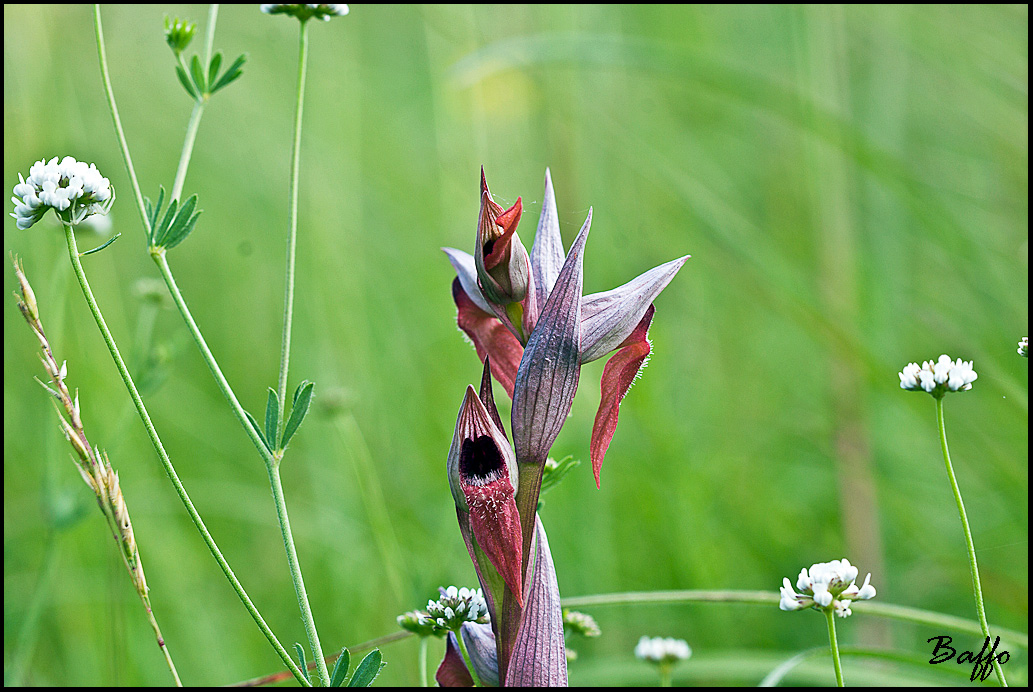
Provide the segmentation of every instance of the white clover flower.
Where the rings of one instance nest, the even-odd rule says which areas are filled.
[[[812,607],[819,609],[833,609],[837,616],[846,617],[851,614],[850,605],[853,600],[869,600],[877,594],[875,588],[870,584],[871,574],[868,574],[861,587],[857,587],[854,582],[858,575],[858,570],[845,559],[824,563],[816,563],[808,569],[802,568],[795,587],[802,593],[796,593],[787,577],[783,579],[783,585],[780,589],[781,598],[779,604],[780,610],[791,611]]]
[[[43,217],[52,207],[64,223],[75,225],[94,214],[107,214],[114,199],[114,194],[108,179],[100,175],[95,165],[77,161],[72,156],[67,156],[59,162],[56,156],[48,162],[44,159],[32,164],[27,180],[19,174],[20,183],[13,188],[15,209],[11,216],[16,219],[17,227],[23,230],[28,229]]]
[[[971,383],[979,377],[973,368],[973,361],[963,361],[959,358],[955,363],[948,355],[942,354],[936,362],[926,360],[920,368],[917,363],[910,363],[898,374],[901,388],[912,391],[926,391],[939,399],[949,391],[963,391],[971,389]]]
[[[642,636],[635,648],[635,656],[640,659],[658,664],[668,664],[687,659],[691,656],[691,649],[685,640],[680,639]]]
[[[427,615],[441,630],[458,631],[463,622],[471,622],[488,623],[488,609],[481,589],[458,588],[450,585],[438,601],[430,600],[427,606]]]
[[[261,11],[268,14],[287,14],[295,17],[302,21],[315,17],[328,22],[332,16],[343,16],[349,14],[349,6],[345,4],[260,4]]]
[[[1023,337],[1018,343],[1017,353],[1021,356],[1028,358],[1028,337]]]

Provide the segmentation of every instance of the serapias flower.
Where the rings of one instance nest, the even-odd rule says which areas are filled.
[[[1018,343],[1017,353],[1021,356],[1028,358],[1028,337],[1023,337]]]
[[[870,584],[871,574],[867,575],[861,587],[856,586],[855,581],[859,571],[845,559],[824,563],[817,563],[801,570],[796,586],[800,593],[794,590],[788,578],[784,578],[779,606],[782,611],[792,611],[812,607],[821,610],[833,610],[839,617],[846,617],[851,614],[850,605],[853,600],[869,600],[877,594],[875,588]]]
[[[528,256],[515,233],[522,208],[520,200],[505,212],[492,199],[482,172],[481,199],[475,255],[443,247],[458,275],[452,284],[460,328],[470,337],[482,361],[490,357],[492,373],[513,399],[513,442],[519,463],[543,463],[570,409],[581,365],[616,351],[603,370],[600,404],[593,427],[590,448],[594,475],[598,484],[602,460],[615,431],[620,404],[651,351],[647,333],[654,312],[652,303],[689,257],[666,262],[613,290],[582,297],[583,250],[591,224],[591,212],[565,258],[551,177],[546,170],[545,192],[534,244]]]
[[[952,360],[948,355],[942,354],[936,362],[926,361],[920,366],[916,363],[910,363],[898,374],[901,388],[912,391],[925,391],[940,399],[949,391],[964,391],[972,388],[971,383],[977,379],[978,375],[973,369],[973,361]]]
[[[456,632],[466,622],[484,624],[488,623],[488,609],[481,589],[460,588],[451,585],[442,591],[441,598],[429,601],[426,609],[428,617],[441,630]]]
[[[268,14],[286,14],[295,17],[304,22],[313,17],[326,21],[335,16],[343,16],[349,14],[349,6],[345,4],[260,4],[261,11]]]
[[[28,229],[43,217],[49,209],[54,209],[63,223],[73,225],[78,224],[92,214],[107,214],[114,199],[114,193],[109,180],[101,175],[94,164],[81,163],[69,155],[59,162],[56,156],[48,162],[44,159],[32,164],[27,180],[19,174],[20,183],[13,188],[15,208],[11,216],[15,218],[19,229]]]
[[[635,648],[635,656],[639,659],[658,664],[669,664],[688,659],[691,655],[691,649],[685,640],[681,639],[642,636]]]

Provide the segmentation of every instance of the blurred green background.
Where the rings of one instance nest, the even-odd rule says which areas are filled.
[[[566,244],[594,206],[585,293],[607,290],[668,259],[694,256],[657,301],[653,361],[628,396],[596,490],[586,454],[603,361],[585,366],[572,413],[553,451],[587,461],[545,498],[544,516],[564,596],[635,590],[729,588],[772,590],[810,563],[846,557],[872,576],[881,600],[975,618],[963,541],[940,455],[932,398],[899,390],[896,372],[908,362],[948,355],[973,359],[980,377],[971,392],[946,399],[947,432],[972,523],[991,624],[1026,630],[1028,607],[1028,365],[1014,350],[1028,328],[1028,19],[1026,7],[700,7],[613,6],[355,7],[347,17],[313,25],[303,143],[296,315],[290,387],[314,379],[318,405],[290,447],[283,473],[294,533],[326,651],[394,632],[396,614],[424,605],[438,585],[476,582],[456,524],[443,466],[464,387],[478,379],[481,365],[457,331],[444,245],[473,250],[481,164],[500,203],[525,200],[522,238],[531,247],[547,167],[551,167]],[[144,376],[150,413],[183,480],[243,584],[286,646],[304,638],[263,465],[219,393],[176,312],[139,299],[139,280],[155,277],[103,95],[89,6],[4,6],[4,180],[8,190],[39,158],[69,155],[96,163],[120,194],[111,216],[120,241],[84,261],[96,294],[131,367]],[[167,671],[92,497],[76,473],[47,396],[31,378],[42,375],[35,342],[9,296],[16,284],[4,263],[4,681],[40,685],[167,685]],[[260,417],[278,369],[297,24],[245,4],[221,8],[215,47],[249,55],[243,78],[213,99],[202,123],[186,187],[206,210],[191,238],[169,259],[197,320],[244,406]],[[222,685],[283,667],[233,594],[165,478],[71,274],[59,228],[51,219],[23,232],[6,216],[4,248],[22,256],[54,348],[80,393],[87,433],[119,469],[160,624],[186,683]],[[696,654],[675,673],[675,683],[754,684],[783,658],[828,642],[822,617],[737,605],[596,607],[602,638],[574,643],[571,684],[654,684],[653,673],[631,653],[641,634],[684,637]],[[191,104],[176,79],[161,29],[164,14],[192,19],[203,27],[189,52],[202,51],[206,6],[135,6],[103,8],[114,87],[138,175],[149,197],[171,185]],[[845,645],[890,646],[928,659],[927,638],[944,633],[978,649],[977,637],[854,616],[839,628]],[[847,682],[951,681],[928,666],[903,670],[846,660]],[[416,641],[388,645],[380,684],[415,684]],[[788,681],[831,684],[831,667],[822,662]],[[1026,681],[1027,653],[1017,648],[1005,669],[1014,683]],[[105,236],[83,234],[81,250],[101,244]]]

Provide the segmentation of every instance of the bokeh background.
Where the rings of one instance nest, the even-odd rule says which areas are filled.
[[[694,256],[656,302],[652,362],[628,395],[597,491],[586,456],[603,360],[590,365],[554,453],[587,461],[545,498],[543,512],[564,596],[639,590],[725,588],[772,590],[810,563],[846,557],[872,575],[881,600],[975,618],[964,544],[940,455],[932,398],[899,390],[896,372],[908,362],[947,354],[974,360],[979,377],[972,391],[946,399],[947,433],[972,523],[991,623],[1026,631],[1028,609],[1028,363],[1014,352],[1028,328],[1028,19],[1026,7],[667,7],[663,6],[352,7],[350,16],[312,26],[302,165],[297,292],[291,386],[313,379],[318,400],[282,467],[293,527],[323,644],[328,651],[396,631],[395,615],[425,604],[438,585],[475,583],[443,470],[463,388],[478,379],[481,365],[456,329],[445,246],[473,249],[481,164],[500,203],[525,202],[522,237],[529,248],[550,166],[566,244],[594,206],[594,225],[586,256],[585,292],[605,291],[672,257]],[[111,232],[82,236],[81,249],[124,235],[85,264],[112,330],[144,384],[151,415],[189,491],[243,583],[285,645],[305,640],[263,465],[228,409],[174,309],[139,296],[158,273],[149,258],[103,95],[89,6],[4,6],[4,183],[8,190],[36,159],[69,154],[97,164],[119,192]],[[167,671],[92,497],[76,473],[47,396],[31,377],[42,374],[34,341],[9,295],[16,282],[4,261],[4,665],[7,683],[43,685],[168,684]],[[247,4],[221,8],[215,47],[249,57],[243,78],[213,99],[201,127],[185,191],[200,194],[200,225],[169,260],[197,320],[245,407],[260,416],[278,367],[297,24]],[[120,471],[159,620],[186,683],[223,684],[278,670],[282,665],[225,582],[165,478],[75,283],[57,224],[49,221],[22,232],[5,216],[4,249],[22,255],[52,341],[81,397],[87,433]],[[753,684],[785,657],[828,642],[822,617],[737,604],[596,607],[602,638],[574,643],[571,684],[655,684],[654,673],[631,653],[642,634],[684,637],[696,654],[675,673],[676,684]],[[161,28],[164,14],[194,19],[202,28],[189,52],[202,51],[206,6],[134,6],[103,8],[114,88],[139,177],[148,196],[171,185],[191,104],[175,76]],[[927,659],[932,635],[979,647],[977,637],[854,616],[839,628],[845,645],[889,647]],[[847,659],[850,683],[967,681],[930,667],[899,668]],[[416,641],[389,644],[381,684],[416,683]],[[820,660],[789,677],[790,682],[831,684],[831,666]],[[1012,649],[1011,682],[1026,681],[1026,652]]]

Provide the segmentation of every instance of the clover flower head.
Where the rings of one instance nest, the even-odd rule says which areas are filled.
[[[453,585],[443,590],[442,597],[436,601],[432,600],[428,601],[427,610],[428,617],[442,630],[451,631],[458,631],[463,622],[472,622],[484,624],[488,623],[488,609],[481,589],[458,588]]]
[[[1017,353],[1021,356],[1028,358],[1028,337],[1023,337],[1018,343]]]
[[[780,589],[780,609],[786,611],[799,610],[810,607],[823,610],[832,609],[839,617],[846,617],[851,614],[850,605],[853,600],[865,600],[873,598],[876,594],[876,590],[870,583],[871,577],[869,573],[860,588],[855,583],[859,571],[846,558],[825,563],[817,563],[808,568],[802,569],[798,577],[795,591],[788,578],[783,578],[783,585]]]
[[[446,633],[438,628],[435,621],[425,611],[410,611],[396,617],[396,620],[402,629],[412,632],[418,636],[425,637],[431,635],[442,636]]]
[[[68,155],[59,162],[57,156],[49,161],[42,159],[31,166],[27,180],[19,174],[20,183],[13,188],[15,209],[11,216],[16,219],[17,227],[23,230],[28,229],[43,217],[52,207],[65,224],[76,225],[92,214],[107,214],[114,199],[114,194],[109,180],[101,175],[94,164],[80,162]]]
[[[261,11],[268,14],[285,14],[296,17],[303,22],[314,17],[328,22],[332,16],[343,16],[349,14],[349,6],[345,4],[260,4]]]
[[[675,662],[688,659],[691,655],[691,649],[685,640],[680,639],[642,636],[635,648],[635,657],[656,664],[671,664]]]
[[[601,635],[601,631],[595,620],[589,615],[581,612],[564,609],[562,615],[565,632],[575,633],[585,637],[597,637]]]
[[[979,377],[973,368],[973,361],[952,360],[948,355],[942,354],[936,362],[926,361],[920,366],[916,363],[909,363],[898,375],[902,389],[913,391],[925,391],[940,399],[949,391],[963,391],[971,389],[971,383]]]

